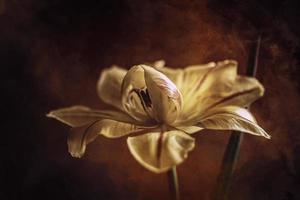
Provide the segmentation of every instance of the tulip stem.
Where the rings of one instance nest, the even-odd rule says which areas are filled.
[[[179,188],[178,181],[177,171],[175,166],[167,172],[168,178],[169,188],[170,192],[170,196],[172,200],[180,200]]]
[[[231,135],[224,154],[223,159],[221,166],[221,170],[218,177],[215,189],[213,193],[212,200],[225,200],[229,199],[229,193],[234,173],[238,159],[241,145],[243,137],[243,133],[238,131],[232,131]],[[257,69],[260,46],[261,41],[261,37],[259,36],[255,44],[250,51],[250,55],[249,55],[247,71],[246,72],[247,76],[255,77]],[[250,104],[247,108],[249,109]]]
[[[215,190],[213,194],[213,199],[216,200],[227,200],[228,198],[228,192],[230,188],[232,176],[234,172],[235,167],[238,160],[241,142],[242,142],[243,134],[242,132],[234,131],[231,134],[227,147],[225,151],[221,167],[221,171],[217,179],[217,185]]]

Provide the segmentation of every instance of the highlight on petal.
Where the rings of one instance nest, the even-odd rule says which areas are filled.
[[[176,129],[180,130],[188,134],[193,134],[202,130],[203,130],[203,128],[198,126],[194,126],[190,125],[192,126],[176,126]]]
[[[167,76],[151,67],[143,65],[145,80],[149,95],[153,105],[153,112],[155,117],[158,121],[163,122],[170,124],[176,120],[181,110],[182,102],[183,102],[181,93],[176,86]]]
[[[116,138],[124,136],[129,134],[139,129],[139,127],[135,125],[127,123],[119,122],[112,120],[108,119],[104,119],[102,120],[98,120],[80,127],[76,127],[72,128],[68,138],[68,145],[69,153],[74,157],[80,157],[84,154],[86,149],[86,145],[95,140],[98,135],[102,135],[109,138]]]
[[[72,127],[76,127],[84,125],[104,118],[105,119],[110,119],[122,122],[132,123],[134,124],[138,124],[139,123],[124,113],[115,111],[103,110],[93,110],[85,106],[77,105],[78,106],[73,106],[65,108],[63,108],[51,111],[47,114],[47,117],[53,118]]]
[[[123,107],[121,101],[121,85],[124,78],[127,72],[128,71],[124,69],[117,66],[113,66],[109,68],[102,71],[97,84],[97,91],[98,95],[102,101],[117,108],[123,111]]]
[[[209,129],[222,130],[234,130],[243,132],[259,136],[262,136],[269,139],[272,138],[259,126],[258,126],[252,114],[247,110],[246,109],[234,106],[226,106],[228,107],[223,107],[215,109],[198,121],[197,125],[203,128]]]
[[[163,132],[152,132],[134,137],[128,137],[127,142],[129,149],[131,153],[138,162],[147,169],[153,172],[158,173],[166,172],[171,168],[183,162],[187,158],[188,152],[194,148],[195,144],[194,139],[188,135],[180,131],[174,130],[173,131]]]

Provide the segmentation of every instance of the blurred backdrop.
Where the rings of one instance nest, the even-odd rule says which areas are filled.
[[[44,116],[49,110],[76,104],[81,104],[100,109],[106,107],[98,98],[96,92],[96,83],[101,70],[115,64],[128,68],[133,65],[164,59],[169,67],[180,67],[230,58],[238,60],[240,73],[245,73],[250,47],[259,34],[263,37],[257,77],[263,84],[266,90],[265,96],[253,105],[252,110],[261,126],[272,136],[272,140],[245,135],[230,199],[237,200],[293,200],[300,199],[300,147],[299,48],[300,27],[299,0],[254,0],[244,1],[232,0],[228,1],[218,0],[169,0],[165,1],[151,0],[92,0],[88,1],[66,0],[0,0],[0,56],[2,99],[1,110],[2,114],[0,148],[0,199],[61,199],[65,200],[136,199],[169,199],[167,179],[165,174],[157,175],[146,170],[137,163],[128,151],[125,138],[111,140],[101,137],[88,146],[86,155],[81,159],[74,159],[68,154],[66,140],[69,128]],[[230,132],[204,131],[194,135],[196,139],[196,148],[189,154],[189,158],[178,169],[182,199],[191,200],[209,200],[213,189]]]

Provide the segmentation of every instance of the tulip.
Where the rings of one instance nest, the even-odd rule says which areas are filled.
[[[163,62],[158,62],[151,66],[141,64],[133,66],[128,70],[115,66],[105,70],[101,74],[97,86],[98,95],[102,101],[114,107],[114,110],[96,110],[83,106],[73,106],[52,111],[46,116],[54,118],[72,127],[68,140],[68,148],[71,155],[75,157],[81,157],[86,149],[86,145],[94,140],[100,135],[110,138],[116,138],[128,136],[127,141],[130,152],[137,161],[148,170],[157,173],[165,172],[180,164],[187,158],[188,154],[195,147],[195,140],[191,135],[204,129],[223,130],[236,130],[258,136],[262,136],[269,139],[270,137],[257,123],[254,117],[245,107],[249,105],[264,94],[264,87],[254,78],[237,75],[237,62],[232,60],[226,60],[221,62],[189,66],[183,69],[176,69],[165,67]]]

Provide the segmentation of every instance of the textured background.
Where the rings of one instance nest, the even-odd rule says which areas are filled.
[[[2,114],[0,148],[0,199],[96,199],[169,199],[166,174],[158,175],[149,172],[140,166],[129,153],[126,144],[126,138],[111,140],[101,137],[89,146],[85,157],[81,159],[74,159],[68,154],[66,142],[68,127],[44,116],[49,110],[75,104],[82,104],[97,108],[105,107],[99,100],[96,93],[95,84],[102,69],[114,64],[129,67],[135,64],[150,62],[164,58],[169,66],[182,67],[190,64],[203,63],[230,58],[238,60],[241,74],[245,70],[250,46],[259,33],[263,37],[257,77],[264,85],[266,89],[265,97],[253,104],[253,111],[262,127],[272,136],[272,140],[245,135],[236,176],[230,199],[257,200],[293,200],[300,199],[300,137],[299,58],[300,17],[298,1],[260,0],[241,1],[233,0],[229,1],[213,0],[209,1],[181,0],[167,1],[145,0],[90,1],[58,0],[0,0],[0,60],[2,88]],[[228,132],[214,132],[204,131],[195,135],[197,141],[195,150],[190,153],[188,160],[178,167],[182,199],[209,199],[216,180],[222,157],[229,136]]]

